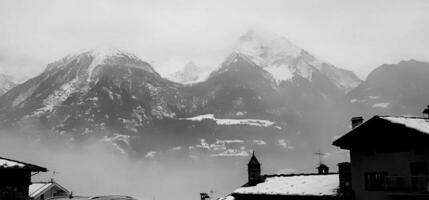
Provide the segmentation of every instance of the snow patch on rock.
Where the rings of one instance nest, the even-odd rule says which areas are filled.
[[[213,120],[215,121],[217,125],[226,125],[224,126],[231,125],[245,125],[254,126],[267,127],[271,126],[275,124],[274,122],[268,120],[254,119],[221,119],[215,118],[213,114],[204,114],[206,115],[201,115],[189,118],[178,118],[181,120],[197,121],[208,120]]]

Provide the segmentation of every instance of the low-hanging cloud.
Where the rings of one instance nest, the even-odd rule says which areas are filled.
[[[236,177],[241,173],[228,170],[214,162],[194,160],[186,162],[171,158],[165,162],[158,161],[152,157],[147,159],[143,158],[134,158],[124,155],[108,143],[93,139],[80,143],[69,143],[63,140],[49,139],[40,140],[30,133],[3,132],[0,135],[0,156],[27,162],[48,168],[49,172],[39,174],[33,177],[33,181],[47,181],[53,178],[60,184],[72,191],[76,195],[85,195],[89,196],[102,195],[126,195],[134,197],[140,200],[167,199],[174,197],[178,199],[198,199],[199,192],[218,191],[214,196],[220,196],[242,181]]]

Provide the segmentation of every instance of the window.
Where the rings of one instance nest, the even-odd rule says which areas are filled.
[[[371,172],[369,173],[365,173],[364,176],[365,182],[365,186],[366,190],[375,191],[377,191],[384,190],[385,184],[385,179],[387,175],[387,172]]]

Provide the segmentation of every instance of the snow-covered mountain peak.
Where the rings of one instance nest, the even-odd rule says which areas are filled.
[[[280,83],[284,81],[290,81],[293,77],[298,76],[312,81],[313,73],[319,73],[326,77],[341,90],[346,93],[358,85],[361,81],[353,72],[336,67],[316,57],[305,50],[295,45],[286,38],[263,30],[252,29],[242,36],[240,38],[233,51],[242,55],[248,58],[268,72],[276,79],[277,83]]]
[[[98,47],[94,49],[86,52],[84,53],[91,55],[93,58],[93,64],[97,64],[97,62],[104,63],[102,62],[106,62],[106,60],[118,58],[125,58],[134,60],[139,61],[141,61],[142,60],[135,55],[135,54],[118,49],[110,47]]]
[[[92,76],[94,70],[97,66],[104,65],[114,65],[126,67],[130,67],[142,69],[152,73],[156,73],[156,71],[146,62],[142,60],[134,54],[119,49],[108,47],[100,47],[94,49],[74,54],[67,55],[59,60],[48,65],[45,71],[50,71],[50,70],[64,67],[73,62],[77,63],[81,63],[86,66],[86,70],[89,74],[88,79]],[[80,66],[82,64],[72,64],[76,66]]]
[[[239,52],[251,58],[253,62],[260,66],[265,67],[270,64],[269,61],[277,59],[285,59],[289,60],[296,57],[300,56],[302,49],[296,46],[286,38],[266,31],[253,29],[250,30],[244,35],[240,37],[239,41],[236,45],[234,51]]]
[[[245,62],[249,63],[253,65],[257,64],[256,63],[252,61],[251,57],[248,56],[239,51],[234,51],[234,52],[230,54],[227,58],[222,64],[222,66],[228,66],[232,64],[233,63],[241,62]]]

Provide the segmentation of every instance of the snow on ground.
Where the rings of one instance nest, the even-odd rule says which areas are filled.
[[[216,143],[221,144],[223,143],[224,144],[240,143],[241,143],[245,142],[242,140],[234,139],[236,140],[217,140]]]
[[[381,102],[383,103],[379,103],[373,104],[373,106],[371,107],[376,108],[386,108],[391,104],[387,102]]]
[[[177,147],[173,147],[169,149],[167,150],[169,151],[178,151],[182,149],[182,147],[180,146],[175,146]]]
[[[410,128],[414,129],[423,133],[429,134],[429,123],[427,120],[427,119],[420,118],[406,117],[379,117],[382,119],[390,121],[392,123],[404,125],[409,128]]]
[[[256,186],[246,187],[242,187],[237,189],[232,193],[241,194],[257,194],[280,195],[310,195],[315,196],[332,195],[336,195],[336,191],[339,186],[339,179],[338,174],[331,174],[327,175],[306,175],[284,176],[280,176],[270,177],[266,178],[265,182],[257,184]]]
[[[215,121],[217,125],[245,125],[254,126],[267,127],[271,126],[275,124],[274,122],[268,120],[254,119],[221,119],[215,118],[213,114],[204,114],[206,115],[201,115],[189,118],[178,118],[181,120],[199,121],[206,120],[213,120]]]
[[[220,153],[210,155],[213,157],[226,157],[237,156],[241,156],[246,157],[250,155],[249,152],[243,149],[228,149]]]
[[[295,148],[291,145],[291,141],[287,139],[279,139],[278,142],[279,145],[286,149],[293,149]]]
[[[221,140],[217,139],[216,142],[212,143],[207,142],[206,139],[200,139],[198,144],[197,144],[193,146],[189,146],[189,150],[194,152],[196,153],[205,152],[210,154],[210,156],[215,157],[222,157],[243,156],[249,156],[251,151],[247,149],[244,145],[245,141],[236,139],[229,139]]]
[[[5,159],[0,158],[0,168],[4,168],[19,167],[24,167],[26,166],[22,163],[17,162]]]
[[[260,140],[256,139],[252,141],[254,142],[252,143],[254,143],[258,145],[263,145],[267,144],[264,140]]]

